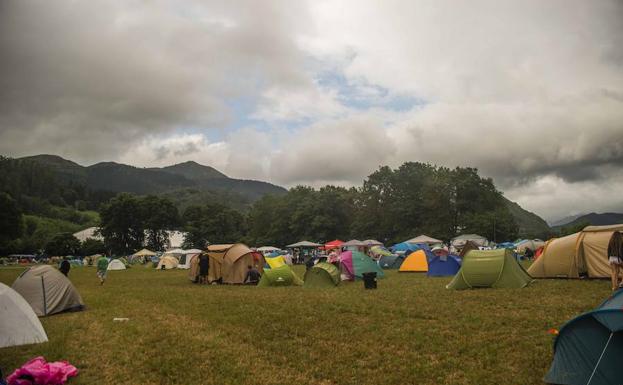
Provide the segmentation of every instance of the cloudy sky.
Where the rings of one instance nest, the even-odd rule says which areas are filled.
[[[286,186],[334,184],[355,185],[381,165],[397,166],[406,161],[422,161],[449,166],[473,166],[492,178],[508,197],[549,220],[580,212],[623,210],[623,2],[619,0],[445,1],[183,1],[57,1],[3,0],[0,7],[0,153],[11,156],[54,153],[86,165],[111,160],[139,166],[166,165],[189,160],[213,166],[233,177],[265,180]]]

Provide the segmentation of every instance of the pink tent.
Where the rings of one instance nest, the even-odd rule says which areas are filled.
[[[339,258],[341,262],[340,262],[342,269],[342,274],[347,275],[349,280],[354,280],[355,277],[354,270],[352,255],[352,251],[345,251],[340,254]]]

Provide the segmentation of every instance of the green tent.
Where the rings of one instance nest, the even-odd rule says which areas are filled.
[[[550,369],[544,378],[544,382],[569,385],[602,384],[621,384],[621,357],[623,357],[623,290],[620,289],[595,309],[581,315],[566,323],[560,330],[554,342],[554,358]]]
[[[340,273],[338,268],[332,264],[324,262],[322,262],[315,265],[306,271],[304,278],[304,287],[309,288],[328,288],[337,286],[340,282]]]
[[[521,288],[527,286],[533,279],[517,262],[513,256],[511,251],[507,249],[498,249],[485,251],[473,250],[468,253],[464,258],[461,268],[450,283],[446,287],[450,289],[462,290],[464,289],[481,287],[504,288]]]
[[[265,269],[261,278],[257,286],[261,287],[278,286],[302,286],[303,282],[292,270],[289,265],[283,265],[278,267],[270,269]]]

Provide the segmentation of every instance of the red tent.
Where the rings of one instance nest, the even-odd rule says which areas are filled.
[[[337,248],[339,248],[344,242],[337,239],[327,243],[324,245],[326,250]]]

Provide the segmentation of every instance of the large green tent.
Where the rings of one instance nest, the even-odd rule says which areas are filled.
[[[470,251],[464,258],[461,268],[454,278],[446,287],[450,289],[462,290],[465,289],[482,287],[503,288],[521,288],[526,286],[534,279],[519,265],[509,249],[497,249],[484,251],[474,250]]]
[[[332,264],[324,262],[322,262],[315,265],[306,271],[304,278],[304,288],[328,288],[337,286],[340,282],[340,273],[338,268]]]
[[[283,265],[278,267],[269,269],[264,269],[264,272],[258,284],[259,287],[280,286],[302,286],[303,282],[292,270],[289,265]]]
[[[550,369],[544,379],[547,383],[571,385],[577,385],[618,384],[622,383],[621,368],[623,353],[623,290],[619,290],[594,310],[583,314],[566,323],[560,330],[554,344],[554,358]]]

